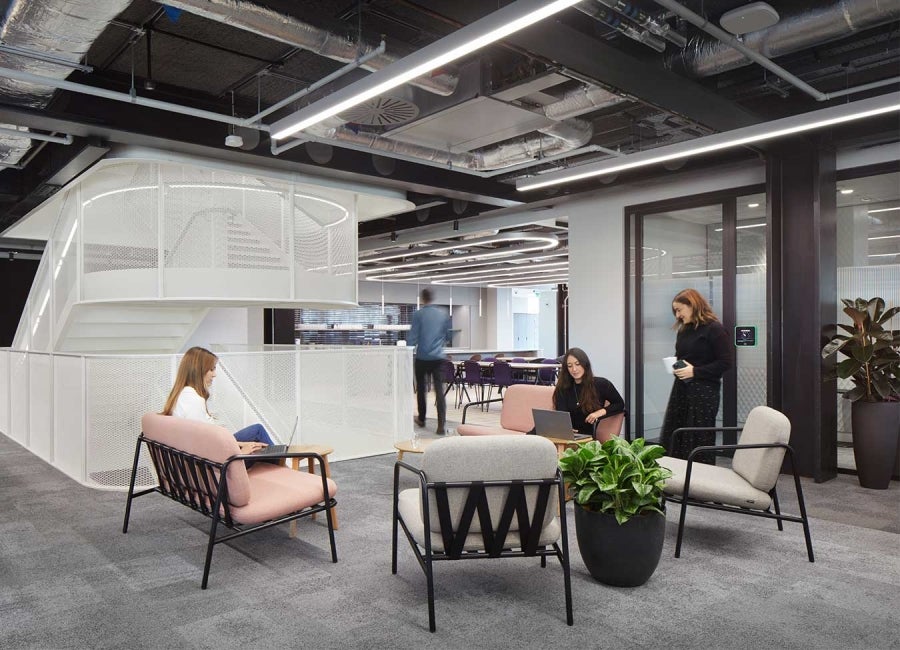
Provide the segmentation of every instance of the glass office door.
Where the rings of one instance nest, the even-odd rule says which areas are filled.
[[[641,342],[639,373],[642,377],[643,435],[649,439],[658,439],[673,379],[665,370],[662,359],[674,355],[675,332],[673,328],[672,299],[681,289],[694,288],[706,297],[719,314],[722,310],[722,205],[711,205],[679,210],[647,214],[641,219],[642,237],[639,338]]]
[[[666,372],[662,359],[674,354],[675,333],[671,306],[672,298],[684,288],[694,288],[707,298],[729,333],[738,326],[747,334],[735,350],[735,368],[724,376],[718,422],[728,426],[742,423],[750,409],[767,401],[767,367],[766,206],[764,193],[747,194],[683,207],[687,201],[676,202],[672,210],[650,206],[644,213],[638,208],[630,216],[630,282],[631,306],[629,387],[630,433],[653,440],[658,439],[674,377]]]

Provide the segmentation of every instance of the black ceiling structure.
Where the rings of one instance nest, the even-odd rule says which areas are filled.
[[[869,84],[873,87],[822,102],[733,50],[654,0],[588,0],[454,63],[426,82],[453,81],[451,95],[441,95],[426,87],[405,87],[364,111],[343,117],[339,126],[276,156],[264,131],[76,91],[10,81],[0,84],[0,126],[75,139],[69,144],[20,137],[0,139],[0,233],[117,145],[140,145],[397,189],[421,209],[359,225],[361,236],[390,233],[427,224],[468,219],[483,213],[596,187],[600,181],[527,193],[516,192],[515,179],[606,157],[633,153],[898,89],[900,66],[900,4],[864,0],[772,1],[781,19],[774,26],[743,36],[742,41],[824,94]],[[84,41],[81,51],[65,52],[42,11],[79,11],[64,0],[0,1],[5,18],[0,30],[0,69],[23,70],[86,87],[222,115],[248,118],[336,72],[346,63],[324,51],[333,46],[362,52],[384,40],[387,55],[396,60],[486,15],[499,4],[465,0],[253,0],[181,0],[163,4],[149,0],[96,1],[96,15],[70,17]],[[272,122],[369,73],[357,69],[272,113],[264,121]],[[723,14],[749,4],[740,0],[681,0],[678,4],[717,25]],[[864,137],[877,142],[898,140],[896,117],[875,121]],[[320,51],[291,42],[299,26],[331,39]],[[742,149],[719,155],[713,162],[756,156],[756,150]],[[229,149],[223,141],[232,132],[243,136],[243,147]],[[41,53],[56,56],[56,62],[33,64]],[[284,33],[266,33],[269,24],[279,24]]]

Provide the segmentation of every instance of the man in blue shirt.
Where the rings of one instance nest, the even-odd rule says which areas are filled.
[[[446,405],[441,372],[441,363],[444,358],[443,347],[450,328],[450,320],[446,311],[431,304],[432,300],[432,292],[426,288],[421,293],[422,308],[413,313],[411,327],[407,340],[407,345],[416,347],[414,366],[416,384],[418,415],[415,420],[416,426],[425,427],[427,396],[426,375],[430,375],[436,396],[438,426],[436,433],[442,436],[445,432]]]

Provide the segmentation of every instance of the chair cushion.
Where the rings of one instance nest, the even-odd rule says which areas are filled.
[[[199,457],[218,463],[223,463],[229,458],[240,453],[239,445],[231,433],[225,428],[215,425],[172,416],[165,416],[149,412],[142,417],[142,430],[146,438]],[[228,467],[228,494],[229,504],[233,507],[245,506],[249,503],[251,494],[250,483],[244,462],[235,462]]]
[[[554,408],[552,398],[554,387],[534,385],[516,384],[506,390],[503,400],[501,413],[500,424],[503,429],[525,432],[534,428],[534,422],[532,412],[534,408],[550,410]]]
[[[487,436],[456,437],[436,441],[424,450],[421,466],[429,482],[462,482],[484,480],[538,479],[555,478],[558,459],[556,448],[549,440],[536,436],[502,436]],[[455,529],[458,524],[468,491],[461,489],[450,489],[448,493],[452,523]],[[489,488],[488,500],[494,525],[499,519],[508,488]],[[550,505],[544,515],[543,525],[547,527],[557,510],[553,505],[558,500],[557,489],[551,488],[549,496]],[[430,498],[431,530],[439,530],[440,524],[435,496],[432,491]],[[532,504],[537,493],[537,487],[526,488],[526,497]],[[473,532],[480,531],[479,519],[476,514],[471,526]],[[518,530],[518,520],[514,516],[511,530]]]
[[[494,427],[482,425],[470,424],[459,424],[456,429],[457,433],[461,436],[480,436],[503,435],[525,435],[525,431],[505,429],[501,427]]]
[[[424,524],[422,516],[420,488],[411,488],[400,492],[398,496],[398,509],[401,517],[418,545],[424,547]],[[554,517],[543,527],[538,545],[550,545],[556,542],[560,536],[560,525],[557,517]],[[484,545],[480,534],[471,532],[467,536],[464,545],[465,551],[482,550]],[[439,553],[444,551],[442,536],[433,527],[431,538],[432,550]],[[513,547],[518,545],[518,536],[512,533],[507,539]],[[547,508],[555,511],[554,501]],[[477,513],[472,528],[476,528],[477,518]]]
[[[756,449],[736,450],[732,463],[732,469],[759,490],[767,492],[776,484],[786,452],[784,448],[772,448],[768,449]],[[787,417],[778,411],[765,406],[758,406],[750,411],[737,444],[748,444],[789,443],[791,424]]]
[[[256,524],[280,517],[324,501],[321,476],[269,463],[256,463],[245,473],[248,475],[252,497],[247,504],[240,507],[231,507],[232,518],[239,524]],[[337,492],[336,484],[330,479],[326,479],[330,498]]]
[[[758,490],[730,468],[721,467],[694,462],[692,466],[691,480],[689,497],[696,500],[714,502],[746,508],[765,510],[771,505],[771,497],[765,492]],[[683,493],[687,464],[686,460],[665,456],[659,459],[659,464],[671,470],[674,476],[666,480],[664,490],[668,494],[681,496]]]

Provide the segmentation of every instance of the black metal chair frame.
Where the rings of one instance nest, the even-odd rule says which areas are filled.
[[[799,475],[797,470],[792,447],[784,443],[760,443],[758,444],[739,444],[700,446],[693,449],[688,456],[683,493],[679,496],[666,494],[665,499],[681,505],[675,552],[673,557],[680,557],[687,505],[747,515],[775,519],[779,531],[783,531],[783,520],[802,524],[804,533],[809,562],[815,562],[807,515]],[[769,492],[773,505],[765,510],[758,510],[698,500],[690,498],[690,482],[695,456],[701,453],[710,452],[721,455],[744,449],[777,448],[784,448],[790,461],[800,512],[800,516],[782,514],[780,508],[775,485]],[[673,442],[676,437],[685,433],[696,432],[742,431],[743,427],[684,427],[673,431]],[[774,505],[775,513],[771,511]]]
[[[238,455],[232,456],[223,463],[217,463],[185,452],[149,439],[141,433],[137,441],[123,524],[123,534],[128,532],[129,519],[133,499],[155,492],[167,497],[211,519],[208,541],[201,588],[206,590],[214,546],[245,535],[321,512],[326,513],[332,559],[336,563],[337,559],[332,516],[332,509],[337,503],[334,498],[328,498],[321,504],[305,508],[272,520],[252,525],[241,525],[233,521],[227,496],[227,470],[230,463],[251,460],[260,462],[293,458],[312,458],[318,462],[324,495],[328,494],[323,457],[314,453],[294,453]],[[142,442],[146,445],[160,482],[156,486],[135,492],[135,485]],[[217,537],[217,528],[221,525],[236,532]]]
[[[457,482],[429,482],[423,471],[402,461],[396,461],[394,471],[392,532],[392,574],[397,574],[397,555],[398,521],[426,577],[430,633],[436,631],[433,562],[442,560],[491,559],[510,557],[541,557],[541,568],[546,567],[546,558],[554,555],[563,568],[567,625],[573,625],[571,584],[564,496],[565,492],[561,474],[558,469],[554,478],[538,479]],[[408,470],[419,477],[424,529],[424,553],[420,548],[400,515],[398,505],[400,468]],[[549,499],[550,487],[557,486],[561,544],[555,542],[551,548],[538,545],[546,510],[550,506]],[[492,525],[486,488],[508,487],[509,491],[496,530]],[[458,529],[453,532],[449,505],[448,490],[468,489],[467,499],[462,511]],[[444,551],[438,552],[432,549],[429,492],[435,493]],[[485,550],[469,551],[463,550],[475,512],[477,511]],[[537,486],[538,493],[533,514],[529,516],[525,490],[526,486]],[[519,530],[510,532],[510,527],[514,514],[517,518]]]

